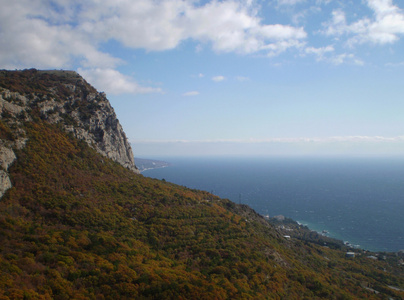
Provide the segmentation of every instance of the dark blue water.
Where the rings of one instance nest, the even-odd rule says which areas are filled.
[[[328,230],[329,236],[343,240],[364,249],[375,251],[396,251],[404,249],[404,158],[159,158],[170,162],[172,166],[165,168],[145,171],[143,175],[168,181],[192,188],[209,191],[223,198],[227,198],[235,202],[247,204],[261,214],[270,216],[283,215],[305,224],[310,228],[317,231]]]

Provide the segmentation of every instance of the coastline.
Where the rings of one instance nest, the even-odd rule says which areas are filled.
[[[168,166],[160,166],[158,167],[145,168],[141,170],[140,169],[140,173],[142,173],[146,171],[157,169],[160,169],[170,167]]]
[[[404,249],[404,225],[401,213],[404,208],[404,203],[401,196],[404,192],[404,187],[401,183],[401,178],[404,178],[403,164],[390,161],[371,160],[367,159],[356,161],[350,159],[339,161],[328,161],[312,159],[265,159],[261,160],[244,158],[240,159],[222,159],[216,158],[169,158],[173,163],[172,167],[142,173],[145,176],[160,179],[192,188],[208,191],[223,198],[248,205],[263,216],[268,215],[273,216],[282,214],[307,226],[315,232],[341,241],[352,247],[378,252],[396,252]]]
[[[150,170],[163,168],[171,166],[172,165],[168,162],[160,160],[147,159],[141,158],[136,158],[135,156],[135,163],[140,173]]]
[[[344,237],[328,229],[319,229],[320,226],[306,222],[307,221],[300,221],[296,220],[296,223],[300,226],[304,226],[308,228],[311,231],[328,238],[334,239],[340,241],[346,246],[353,249],[360,249],[373,252],[381,252],[375,249],[365,249],[360,245],[345,239]]]

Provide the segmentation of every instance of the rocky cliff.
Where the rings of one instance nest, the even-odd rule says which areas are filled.
[[[20,71],[0,71],[0,198],[11,185],[8,175],[8,168],[16,158],[13,150],[23,148],[26,142],[24,131],[20,127],[21,123],[32,121],[33,117],[38,117],[51,123],[58,124],[66,131],[71,133],[76,137],[87,142],[92,147],[105,156],[138,173],[134,160],[132,149],[114,111],[104,93],[98,92],[77,73],[73,71],[40,71],[32,69]]]

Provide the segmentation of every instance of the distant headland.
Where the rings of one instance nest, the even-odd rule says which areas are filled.
[[[137,158],[135,156],[135,163],[139,171],[142,172],[148,170],[154,169],[167,167],[170,166],[170,163],[164,161],[147,159]]]

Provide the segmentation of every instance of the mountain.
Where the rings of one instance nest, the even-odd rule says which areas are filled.
[[[1,112],[0,128],[1,150],[1,168],[4,190],[0,203],[0,299],[404,299],[404,279],[401,253],[369,253],[326,240],[291,221],[272,224],[246,205],[239,205],[206,192],[195,190],[142,176],[127,157],[130,148],[125,146],[124,135],[109,104],[103,94],[98,93],[75,72],[2,71],[0,78]],[[120,132],[120,137],[109,137]]]
[[[10,71],[0,71],[0,85],[1,89],[0,100],[0,108],[3,114],[8,117],[13,117],[17,126],[24,121],[32,121],[32,112],[41,119],[45,120],[52,124],[58,124],[66,131],[71,133],[77,138],[85,141],[100,153],[109,158],[136,172],[133,153],[125,134],[105,94],[98,92],[74,71],[39,71],[31,68],[31,70],[8,72]],[[14,146],[20,148],[25,144],[22,131],[17,137]],[[6,144],[1,146],[9,148]]]

